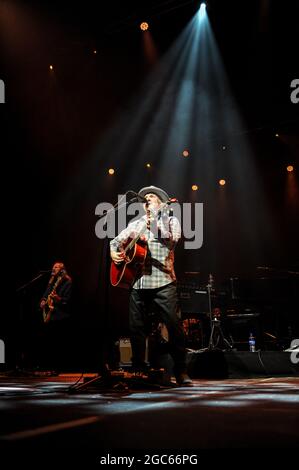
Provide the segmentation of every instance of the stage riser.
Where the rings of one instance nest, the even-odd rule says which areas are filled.
[[[189,375],[194,378],[209,378],[214,379],[235,378],[263,376],[287,376],[299,375],[299,364],[293,364],[291,361],[291,356],[289,352],[279,351],[259,351],[255,352],[241,351],[223,351],[219,350],[207,351],[199,351],[187,352],[187,366]],[[121,365],[131,365],[131,350],[130,341],[127,339],[121,342],[120,353]],[[173,374],[173,360],[169,354],[161,354],[157,363],[159,367],[165,368],[168,373]],[[147,348],[147,357],[148,355],[148,346]]]
[[[265,351],[255,352],[229,351],[225,352],[219,351],[208,351],[206,352],[193,352],[188,354],[188,370],[190,375],[195,378],[235,378],[263,376],[288,376],[299,375],[299,369],[298,365],[292,363],[290,359],[290,353],[279,351]]]

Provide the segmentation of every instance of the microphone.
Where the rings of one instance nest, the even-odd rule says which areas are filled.
[[[146,203],[148,202],[147,199],[142,196],[141,196],[137,194],[136,195],[136,196],[131,199],[130,202],[141,202]]]
[[[40,270],[39,273],[50,273],[53,271],[51,270]]]

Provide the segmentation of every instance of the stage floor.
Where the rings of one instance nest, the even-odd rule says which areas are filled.
[[[291,458],[299,441],[299,377],[279,377],[214,380],[195,379],[192,387],[147,387],[116,380],[112,381],[112,388],[104,383],[96,383],[70,393],[70,388],[76,383],[84,383],[81,374],[62,374],[56,377],[19,377],[2,374],[0,391],[1,397],[1,449],[9,451],[10,458],[17,458],[21,453],[31,461],[44,448],[51,449],[52,457],[56,450],[64,457],[86,457],[98,459],[109,451],[125,453],[136,451],[154,450],[167,452],[195,451],[214,460],[218,455],[210,451],[214,449],[221,449],[221,455],[231,458],[231,451],[241,453],[246,458],[246,449],[264,449],[267,455],[277,456],[281,452]]]

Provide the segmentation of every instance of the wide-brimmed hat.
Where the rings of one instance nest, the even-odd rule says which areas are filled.
[[[138,195],[143,197],[147,194],[152,193],[158,196],[159,198],[162,202],[166,202],[170,199],[168,194],[162,189],[154,186],[149,186],[141,189],[140,190],[138,193]]]

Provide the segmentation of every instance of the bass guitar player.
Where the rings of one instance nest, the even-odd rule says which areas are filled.
[[[71,331],[71,302],[72,280],[68,274],[63,262],[57,261],[53,265],[49,281],[39,305],[42,312],[43,321],[39,341],[39,367],[50,369],[53,375],[57,375],[61,371],[69,367],[72,360]]]
[[[52,268],[51,275],[47,286],[40,303],[40,307],[43,313],[43,319],[45,323],[64,319],[69,316],[69,302],[71,294],[72,280],[66,271],[64,263],[60,262],[55,262]]]

